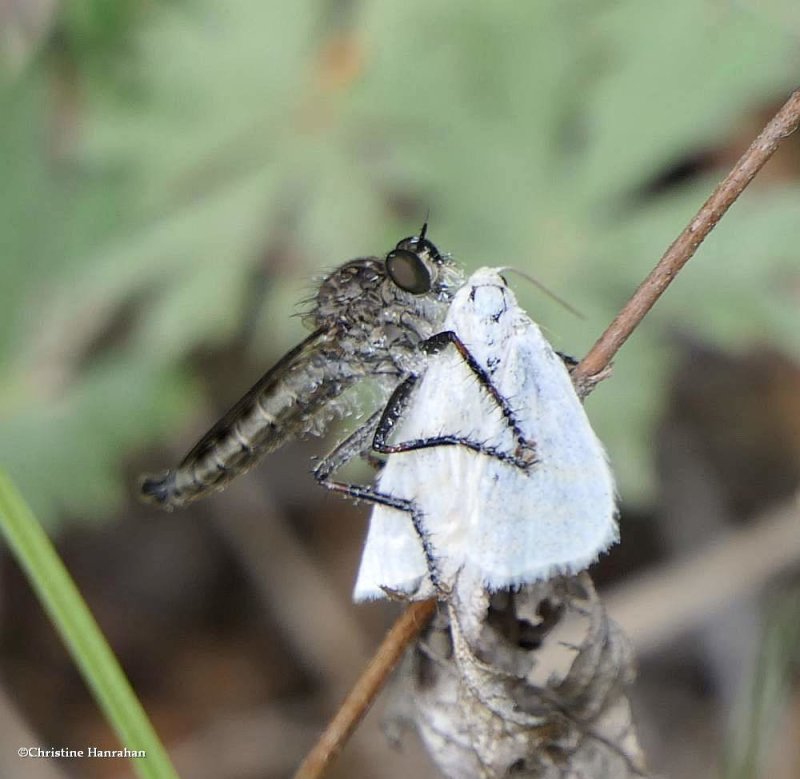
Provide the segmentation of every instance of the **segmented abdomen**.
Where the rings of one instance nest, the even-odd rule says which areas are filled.
[[[277,448],[289,439],[311,433],[320,434],[339,409],[333,400],[355,381],[355,375],[325,353],[323,348],[328,342],[328,335],[318,330],[281,360],[201,439],[176,468],[159,474],[144,476],[140,484],[141,494],[146,500],[170,511],[224,487],[229,481],[250,469],[265,454]]]

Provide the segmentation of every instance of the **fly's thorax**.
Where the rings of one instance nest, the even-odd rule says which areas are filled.
[[[456,288],[464,281],[459,268],[447,257],[443,256],[426,240],[413,237],[402,241],[383,259],[372,257],[354,259],[331,272],[321,283],[314,306],[306,320],[315,328],[337,329],[338,349],[354,370],[372,374],[386,372],[398,375],[413,369],[420,359],[419,344],[441,329]],[[407,260],[410,267],[401,265]]]

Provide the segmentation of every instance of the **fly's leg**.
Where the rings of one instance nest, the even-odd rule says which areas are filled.
[[[316,466],[313,473],[317,481],[328,490],[346,495],[351,498],[389,507],[407,513],[419,538],[425,556],[431,582],[437,592],[444,595],[432,544],[421,514],[414,501],[384,493],[372,487],[337,481],[332,478],[336,471],[357,456],[369,458],[371,453],[391,454],[441,446],[464,446],[480,454],[492,457],[524,470],[528,469],[536,462],[533,444],[526,439],[508,403],[493,384],[488,374],[477,362],[461,339],[453,331],[444,331],[429,338],[424,344],[425,351],[436,353],[453,344],[482,387],[496,403],[517,441],[517,449],[513,455],[492,446],[457,435],[445,435],[414,439],[394,444],[387,443],[392,431],[407,409],[410,397],[420,377],[412,374],[395,389],[384,409],[372,415],[367,422],[342,442]]]
[[[559,351],[555,351],[556,355],[560,358],[570,372],[574,368],[579,364],[579,360],[573,356]]]
[[[429,338],[425,343],[425,350],[431,353],[437,353],[450,345],[454,346],[481,386],[498,406],[506,423],[514,435],[518,445],[513,455],[499,449],[458,435],[444,435],[419,438],[393,444],[387,442],[394,426],[403,414],[418,377],[411,376],[398,386],[390,398],[376,427],[372,448],[382,454],[391,454],[441,446],[457,445],[466,447],[478,453],[495,458],[527,471],[536,461],[534,444],[525,437],[509,404],[493,384],[489,375],[475,359],[461,339],[452,331],[444,331]]]
[[[445,595],[441,580],[433,546],[423,521],[423,517],[413,500],[400,498],[378,491],[371,487],[339,482],[331,480],[320,479],[320,484],[330,490],[345,495],[355,500],[361,500],[395,509],[408,515],[421,544],[425,559],[431,584],[437,593]]]
[[[414,501],[393,496],[379,491],[372,487],[337,481],[332,478],[334,473],[357,456],[364,457],[373,464],[378,461],[370,455],[373,448],[371,444],[376,434],[376,429],[385,414],[385,410],[379,410],[370,417],[368,421],[338,445],[314,467],[313,475],[320,485],[333,492],[345,495],[355,500],[361,500],[395,509],[408,514],[422,547],[431,583],[436,592],[443,593],[438,568],[429,535],[424,527],[423,518]],[[412,376],[412,386],[418,377]]]
[[[383,467],[384,463],[373,455],[371,442],[383,411],[379,410],[371,415],[368,419],[346,438],[342,441],[315,466],[313,473],[318,482],[323,482],[329,480],[332,474],[357,457],[365,459],[376,471]]]

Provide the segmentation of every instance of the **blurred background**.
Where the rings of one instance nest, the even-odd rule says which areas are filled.
[[[567,1],[471,3],[456,2],[193,0],[0,0],[0,460],[49,530],[185,778],[269,779],[290,774],[398,612],[394,605],[349,602],[368,513],[316,487],[308,471],[342,433],[290,445],[221,494],[171,515],[137,504],[136,475],[170,466],[304,332],[296,311],[321,273],[353,256],[383,254],[430,215],[430,238],[466,266],[513,265],[531,273],[585,314],[580,321],[521,281],[518,298],[561,351],[581,357],[719,180],[800,80],[800,7],[790,0]],[[587,411],[611,455],[622,499],[622,543],[597,565],[594,578],[639,651],[640,673],[632,698],[643,743],[654,771],[675,777],[800,777],[798,669],[800,525],[796,496],[800,467],[800,137],[786,142],[616,358],[613,377],[588,400]],[[3,552],[0,568],[0,775],[25,778],[130,776],[123,761],[20,761],[17,746],[117,746],[14,561]],[[413,734],[393,748],[382,735],[383,698],[330,775],[334,777],[436,777]]]

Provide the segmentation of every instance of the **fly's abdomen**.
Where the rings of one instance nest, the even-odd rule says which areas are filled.
[[[224,487],[234,477],[245,472],[257,462],[262,455],[278,447],[289,436],[286,426],[289,421],[290,408],[283,408],[284,414],[276,413],[277,409],[267,410],[274,405],[270,398],[255,398],[249,409],[242,409],[239,415],[223,428],[215,429],[214,436],[208,435],[184,459],[177,468],[155,475],[143,477],[141,484],[142,496],[168,510],[179,507]]]
[[[315,385],[302,396],[294,393],[287,387],[278,393],[257,396],[244,408],[208,433],[175,469],[144,477],[141,482],[141,493],[144,498],[168,510],[180,507],[194,500],[221,489],[234,478],[244,473],[257,463],[262,456],[274,450],[291,438],[299,437],[310,432],[320,432],[323,426],[318,421],[319,414],[330,415],[332,408],[329,401],[344,389],[342,381],[326,381]]]
[[[326,336],[318,331],[290,353],[271,370],[202,438],[175,469],[143,477],[140,483],[141,494],[144,499],[170,511],[222,488],[234,478],[250,469],[261,457],[289,440],[311,432],[320,433],[336,408],[336,404],[330,402],[356,380],[353,374],[342,370],[341,364],[331,360],[321,348],[326,342]]]
[[[146,475],[141,482],[141,493],[144,498],[168,510],[172,510],[224,487],[231,479],[247,470],[258,461],[261,455],[277,447],[280,443],[276,436],[264,435],[264,443],[260,448],[253,444],[239,443],[241,423],[235,423],[227,435],[218,441],[205,452],[186,459],[175,469],[156,475]]]

